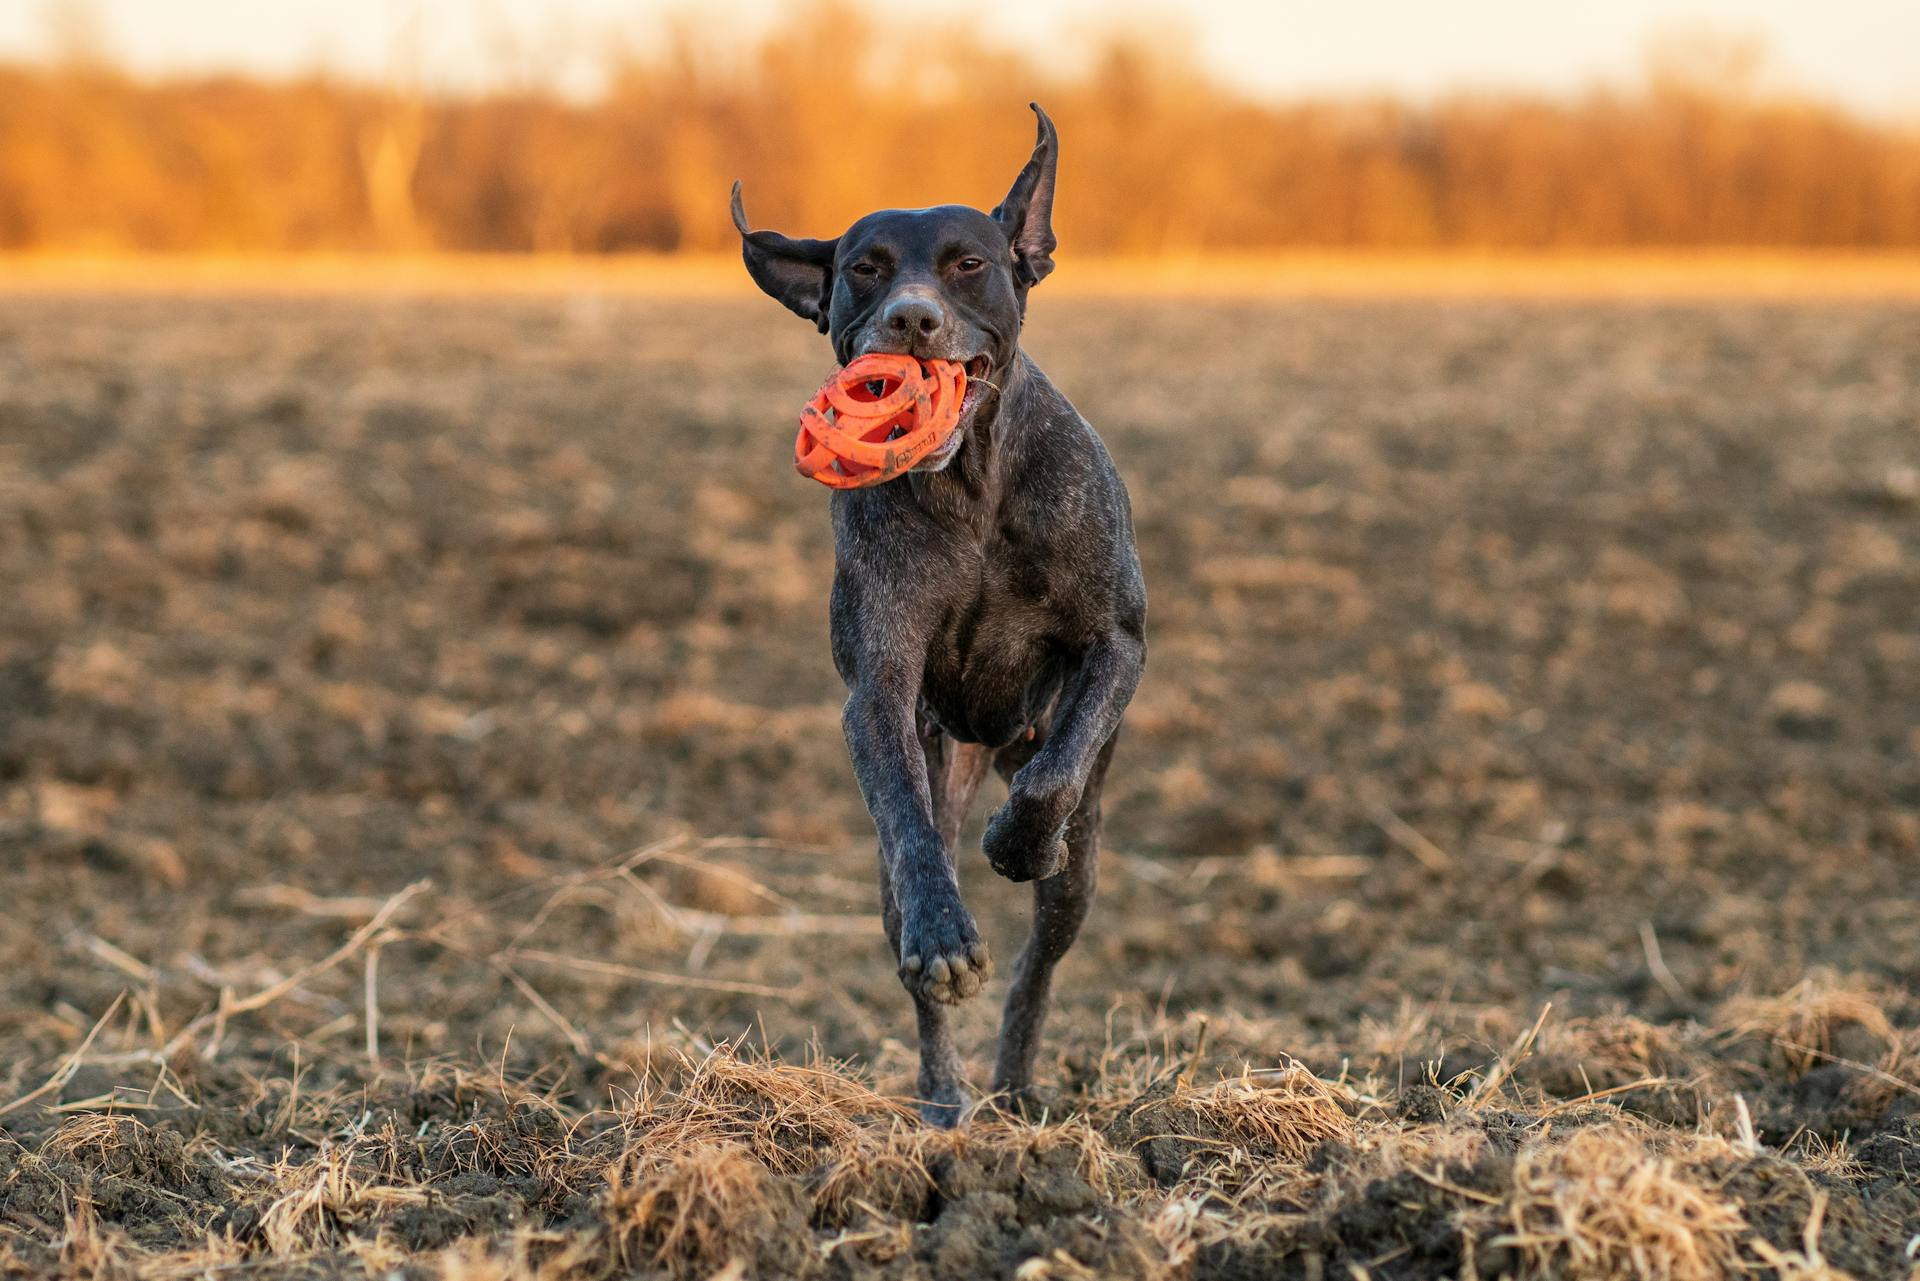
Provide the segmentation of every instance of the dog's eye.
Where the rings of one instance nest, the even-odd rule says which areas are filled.
[[[870,279],[879,275],[879,266],[870,262],[860,262],[853,265],[850,270],[853,275],[865,279]]]
[[[986,265],[984,260],[977,257],[967,257],[960,260],[956,265],[957,270],[966,273],[972,273],[981,270]]]

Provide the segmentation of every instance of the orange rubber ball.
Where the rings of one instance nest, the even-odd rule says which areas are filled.
[[[894,479],[939,449],[955,431],[967,380],[963,364],[941,360],[922,361],[909,355],[873,353],[853,360],[830,377],[803,409],[795,449],[795,464],[799,473],[835,489],[868,487]]]

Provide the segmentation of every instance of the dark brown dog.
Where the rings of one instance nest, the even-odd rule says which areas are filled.
[[[840,363],[872,351],[965,362],[970,382],[952,441],[905,476],[873,488],[836,491],[831,501],[837,558],[830,621],[834,662],[851,691],[842,720],[856,775],[878,832],[883,920],[919,1017],[922,1113],[933,1124],[955,1125],[967,1104],[963,1072],[947,1027],[947,1006],[977,994],[992,969],[988,951],[960,894],[953,855],[962,823],[989,763],[1009,782],[1008,800],[991,816],[982,845],[994,870],[1014,881],[1035,881],[1035,918],[1006,1002],[993,1090],[1017,1098],[1029,1089],[1053,971],[1085,920],[1096,882],[1101,788],[1123,714],[1144,668],[1146,601],[1125,488],[1098,436],[1018,346],[1028,291],[1051,271],[1057,133],[1038,105],[1039,143],[1004,201],[990,214],[959,206],[870,213],[835,240],[804,240],[748,229],[736,183],[732,208],[748,270],[765,291],[830,335]]]

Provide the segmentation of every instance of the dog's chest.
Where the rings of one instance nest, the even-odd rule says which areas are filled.
[[[1062,640],[1072,629],[1071,611],[1063,611],[1056,566],[1013,545],[994,543],[984,549],[969,593],[957,593],[930,645],[922,698],[935,720],[953,737],[998,746],[1017,738],[1043,715],[1057,691],[1066,655]]]

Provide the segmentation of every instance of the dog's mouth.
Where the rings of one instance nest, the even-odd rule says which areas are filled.
[[[944,443],[915,466],[915,470],[936,471],[943,469],[953,458],[963,443],[975,412],[988,386],[986,379],[991,370],[991,361],[984,353],[965,361],[966,385],[961,401],[955,429]]]
[[[991,369],[991,359],[982,353],[963,363],[966,373],[966,387],[962,397],[954,439],[958,439],[962,429],[971,421],[971,417],[988,387],[994,385],[987,380]]]
[[[968,381],[961,400],[955,429],[945,442],[915,465],[911,470],[936,471],[944,467],[958,451],[974,413],[987,387],[986,377],[991,371],[992,364],[989,356],[982,354],[963,362]],[[881,384],[871,382],[868,386],[872,394],[879,395],[885,390]],[[889,438],[898,438],[906,434],[906,427],[898,427]]]

